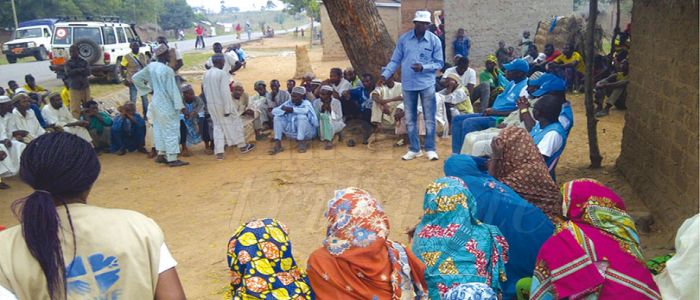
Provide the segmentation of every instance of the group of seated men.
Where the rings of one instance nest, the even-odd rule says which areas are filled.
[[[128,133],[126,137],[119,131],[119,125],[125,124],[120,119],[130,116],[133,118],[135,109],[133,103],[129,102],[120,108],[123,113],[114,118],[107,113],[99,110],[97,102],[93,100],[86,102],[82,107],[80,118],[75,118],[68,109],[59,93],[44,92],[40,93],[28,92],[20,87],[9,91],[12,97],[5,95],[0,95],[0,177],[7,177],[16,175],[19,169],[19,158],[26,144],[45,133],[62,131],[74,134],[93,144],[97,151],[112,151],[118,153],[128,150],[145,152],[144,146],[145,134],[145,124],[140,123],[142,134],[137,138]],[[127,148],[118,148],[120,144],[114,141],[120,141],[127,140],[134,145]],[[0,182],[0,189],[8,188],[7,184]],[[140,124],[133,124],[133,129],[138,128]]]
[[[378,86],[374,76],[370,74],[356,75],[353,69],[349,68],[344,71],[339,68],[332,68],[327,80],[316,79],[312,74],[306,74],[298,86],[294,79],[287,80],[286,85],[287,89],[282,89],[279,79],[270,81],[268,90],[266,83],[262,81],[255,82],[253,87],[255,92],[249,96],[240,82],[234,82],[230,84],[231,99],[243,125],[247,141],[264,139],[266,130],[271,130],[273,146],[269,153],[273,155],[283,151],[282,142],[284,136],[295,141],[297,150],[302,153],[308,150],[310,141],[316,138],[323,142],[324,149],[333,149],[335,136],[340,143],[343,139],[343,130],[349,122],[356,121],[361,125],[361,140],[363,144],[369,144],[373,134],[385,129],[391,129],[401,136],[407,133],[403,103],[401,84],[390,78]],[[438,124],[444,125],[443,130],[448,131],[448,120],[451,116],[473,113],[468,88],[462,84],[462,77],[455,72],[444,77],[441,81],[445,87],[437,93],[439,105]],[[210,93],[204,92],[201,98],[205,98],[208,106],[212,105]],[[217,85],[216,82],[204,80],[203,91],[207,91],[207,85]],[[202,126],[200,136],[207,136],[207,126]],[[355,146],[355,140],[350,138],[346,141],[349,147]],[[398,141],[399,145],[403,144],[405,138]],[[424,133],[424,125],[419,130]],[[203,113],[210,116],[210,112]]]

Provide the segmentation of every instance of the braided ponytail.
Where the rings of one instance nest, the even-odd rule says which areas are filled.
[[[20,165],[20,178],[36,191],[24,199],[17,200],[13,205],[13,210],[20,220],[24,239],[30,252],[40,265],[47,281],[48,292],[51,299],[64,299],[67,295],[65,280],[65,265],[59,232],[61,225],[55,204],[60,204],[65,208],[73,237],[75,242],[75,233],[66,200],[78,197],[92,187],[100,172],[100,163],[91,145],[75,135],[61,132],[45,134],[32,141],[23,152]]]

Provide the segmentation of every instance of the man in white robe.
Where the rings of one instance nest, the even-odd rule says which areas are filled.
[[[250,99],[243,86],[240,82],[234,82],[232,86],[231,94],[234,105],[239,113],[244,127],[246,141],[254,141],[259,138],[263,139],[262,132],[262,125],[260,121],[260,112]]]
[[[20,165],[20,158],[23,150],[25,149],[26,145],[16,140],[12,139],[12,132],[6,126],[12,116],[11,109],[12,106],[10,97],[5,96],[0,96],[0,189],[6,189],[10,186],[3,182],[1,178],[14,176],[18,173]]]
[[[83,120],[77,120],[68,110],[63,104],[61,97],[58,93],[50,93],[48,96],[50,103],[42,108],[42,115],[46,122],[48,128],[52,128],[79,136],[89,143],[92,143],[92,139],[88,130],[86,129],[90,122]]]
[[[12,132],[12,136],[17,140],[27,144],[36,138],[45,133],[45,130],[41,126],[35,114],[31,109],[31,100],[29,96],[22,93],[14,96],[13,101],[15,105],[9,127]]]
[[[232,99],[229,84],[230,75],[222,70],[226,62],[223,54],[215,54],[212,58],[213,67],[206,71],[203,78],[203,87],[207,102],[207,109],[211,117],[213,128],[214,152],[218,160],[223,160],[224,154],[225,146],[237,146],[241,153],[247,153],[254,149],[256,145],[246,143],[243,125],[240,115],[236,108]]]
[[[314,108],[319,120],[319,136],[321,141],[325,144],[324,148],[329,151],[333,146],[332,141],[337,133],[340,137],[345,125],[343,118],[342,105],[340,100],[332,97],[333,89],[330,85],[323,85],[320,89],[320,97],[312,102]]]
[[[187,166],[189,163],[179,160],[178,155],[180,151],[180,123],[179,114],[185,109],[179,87],[176,82],[175,73],[172,68],[167,65],[171,58],[166,44],[161,44],[153,51],[157,57],[157,61],[149,64],[133,76],[132,80],[137,89],[140,96],[152,93],[153,97],[148,111],[149,121],[153,121],[153,140],[157,151],[156,162],[165,163],[171,167]]]

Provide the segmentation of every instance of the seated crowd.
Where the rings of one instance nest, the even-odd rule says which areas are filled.
[[[226,298],[237,299],[658,299],[670,288],[693,289],[686,283],[663,276],[655,278],[645,265],[638,234],[622,198],[601,183],[591,179],[577,179],[558,186],[553,174],[575,120],[565,92],[576,87],[577,73],[583,62],[569,44],[558,57],[548,62],[554,50],[549,44],[542,55],[529,43],[529,32],[520,45],[530,58],[505,59],[513,49],[489,56],[478,78],[467,57],[457,56],[455,67],[442,69],[435,93],[435,124],[446,134],[452,134],[452,156],[444,162],[444,177],[434,180],[424,191],[422,215],[417,225],[408,232],[408,246],[390,239],[390,222],[380,200],[361,188],[349,187],[335,191],[324,214],[328,225],[322,243],[308,258],[306,271],[294,258],[288,227],[275,218],[264,218],[247,221],[234,231],[225,249],[230,278]],[[99,151],[121,154],[138,151],[146,154],[145,135],[150,117],[137,114],[134,100],[121,104],[115,117],[100,110],[96,101],[86,101],[78,117],[72,115],[60,94],[43,91],[29,80],[28,89],[12,88],[12,97],[0,96],[0,177],[18,174],[34,191],[20,207],[21,224],[0,232],[0,249],[0,298],[75,298],[186,299],[175,268],[176,262],[165,243],[164,233],[152,219],[132,211],[101,208],[87,204],[91,189],[100,172]],[[284,151],[283,138],[294,140],[297,152],[308,152],[312,139],[319,139],[327,150],[346,138],[345,127],[355,121],[361,126],[361,143],[370,144],[372,136],[387,128],[402,136],[408,130],[401,83],[391,76],[380,81],[371,74],[356,75],[353,69],[332,68],[326,81],[309,74],[298,84],[288,79],[284,90],[279,80],[255,82],[249,95],[241,82],[231,81],[231,74],[243,66],[215,45],[215,54],[207,63],[199,97],[190,83],[175,85],[183,99],[179,117],[179,143],[183,155],[191,155],[189,147],[204,142],[207,153],[224,160],[226,146],[235,146],[243,154],[255,149],[253,142],[271,136],[271,156]],[[107,268],[118,268],[121,280],[75,283],[75,275],[84,272],[82,256],[94,267],[107,262]],[[612,73],[597,83],[598,98],[613,97],[600,111],[605,112],[618,102],[625,80]],[[684,270],[682,263],[669,264],[668,272]],[[436,127],[418,122],[421,134]],[[619,62],[619,71],[626,75],[626,60]],[[133,79],[138,87],[142,80],[138,74]],[[347,146],[356,145],[348,136]],[[418,98],[416,91],[406,97]]]
[[[361,127],[360,141],[365,145],[375,140],[380,132],[391,129],[397,136],[396,146],[405,145],[408,135],[402,85],[392,76],[383,81],[370,74],[357,75],[353,69],[331,68],[328,80],[321,80],[308,73],[298,85],[294,79],[288,79],[284,90],[279,80],[271,80],[268,85],[262,81],[255,82],[250,96],[241,82],[231,82],[229,75],[244,66],[236,52],[239,45],[224,53],[222,44],[214,43],[214,56],[205,64],[206,70],[199,97],[191,85],[183,83],[180,87],[184,107],[180,117],[180,148],[183,156],[191,156],[189,147],[204,142],[207,152],[222,160],[225,146],[237,146],[243,154],[255,149],[254,141],[270,136],[274,143],[268,153],[276,154],[284,150],[282,141],[285,137],[294,141],[299,152],[307,152],[313,139],[321,140],[324,149],[333,149],[335,141],[343,142],[345,127],[356,121]],[[526,129],[545,160],[552,176],[573,124],[573,115],[570,103],[566,99],[566,92],[578,84],[576,79],[583,63],[581,56],[568,44],[560,54],[551,44],[546,44],[544,53],[538,53],[536,45],[529,43],[524,57],[508,61],[493,54],[487,57],[483,71],[477,75],[468,58],[457,54],[454,67],[445,67],[437,74],[435,123],[444,136],[452,134],[452,152],[473,155],[480,164],[493,155],[492,141],[504,127],[514,126]],[[138,151],[154,157],[155,151],[148,152],[145,143],[148,115],[148,100],[143,100],[145,115],[139,115],[135,107],[136,93],[131,92],[136,68],[126,68],[125,73],[130,90],[130,102],[121,104],[114,115],[101,111],[95,101],[84,102],[78,115],[71,114],[68,84],[61,93],[51,93],[37,84],[31,75],[26,75],[24,88],[11,80],[0,113],[5,144],[1,157],[9,170],[0,174],[5,177],[15,175],[19,149],[12,149],[10,140],[27,143],[44,132],[64,131],[78,135],[94,145],[97,150],[123,155],[128,152]],[[610,71],[604,58],[596,62],[596,100],[599,116],[605,115],[613,105],[623,107],[628,67],[625,50],[621,49],[613,59],[616,72]],[[422,105],[418,105],[417,129],[421,137],[427,133],[422,112]],[[346,146],[355,146],[355,140],[351,135],[346,142]],[[135,46],[134,61],[143,59]],[[6,184],[0,183],[0,188],[7,188]],[[130,60],[122,63],[128,67]]]
[[[530,138],[525,128],[507,127],[498,135],[493,148],[495,154],[486,167],[469,155],[453,155],[444,164],[444,176],[428,185],[423,198],[423,213],[416,227],[408,232],[410,242],[405,245],[390,239],[390,221],[379,199],[363,189],[350,187],[335,191],[326,208],[327,227],[322,243],[308,258],[306,271],[295,258],[288,227],[278,219],[264,218],[249,221],[234,230],[225,248],[230,281],[226,294],[227,299],[642,299],[677,299],[672,296],[697,292],[697,267],[687,267],[697,256],[697,217],[686,222],[679,232],[679,255],[668,260],[667,268],[655,277],[645,264],[634,222],[626,210],[624,201],[614,191],[593,179],[580,179],[567,182],[559,190],[534,144],[524,143]],[[22,179],[36,190],[22,202],[21,215],[32,214],[35,218],[21,218],[19,225],[0,231],[0,240],[9,242],[0,247],[0,296],[9,299],[48,298],[120,295],[132,299],[186,299],[176,271],[177,263],[166,245],[162,230],[150,219],[134,211],[102,208],[88,204],[91,188],[100,172],[100,163],[92,146],[81,137],[64,132],[40,135],[27,145],[20,166]],[[111,271],[120,267],[120,279],[98,287],[87,281],[78,288],[73,284],[83,268],[83,255],[93,267],[107,261]],[[294,115],[310,125],[309,105],[297,95],[291,100],[296,109],[308,111]],[[694,279],[685,280],[668,274],[684,274]],[[59,234],[60,224],[70,224],[62,229],[73,234]]]

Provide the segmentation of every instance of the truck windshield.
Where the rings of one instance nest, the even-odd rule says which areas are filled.
[[[18,29],[15,33],[15,39],[34,38],[41,38],[42,36],[42,30],[39,28],[30,28],[28,29]]]

